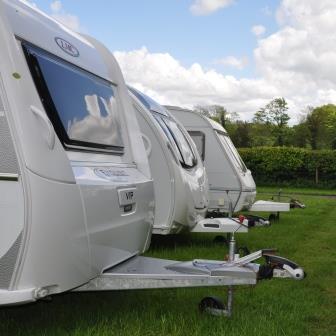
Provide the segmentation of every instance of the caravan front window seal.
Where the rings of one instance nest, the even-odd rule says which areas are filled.
[[[58,136],[65,148],[79,151],[100,152],[122,155],[124,151],[119,114],[119,105],[116,85],[81,68],[26,42],[22,42],[23,49],[35,84],[43,105],[48,116],[51,121]]]

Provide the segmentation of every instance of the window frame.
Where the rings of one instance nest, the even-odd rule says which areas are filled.
[[[61,120],[60,115],[49,91],[47,83],[42,70],[38,61],[37,56],[44,57],[51,62],[57,63],[61,66],[64,66],[75,72],[79,72],[90,78],[94,79],[110,86],[114,94],[117,93],[117,85],[82,68],[34,45],[25,41],[21,41],[22,48],[33,80],[38,94],[45,111],[48,117],[52,123],[56,133],[63,146],[67,150],[86,152],[101,153],[119,155],[123,155],[125,152],[125,148],[123,139],[121,139],[123,146],[119,146],[104,144],[94,142],[72,139],[70,138]]]

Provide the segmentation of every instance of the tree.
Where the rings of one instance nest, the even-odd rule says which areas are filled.
[[[309,130],[305,121],[301,121],[299,124],[295,125],[291,128],[289,143],[289,145],[296,147],[306,148],[309,143]]]
[[[244,148],[251,147],[253,141],[251,135],[251,124],[245,121],[236,121],[235,124],[235,128],[233,132],[229,132],[230,137],[235,146],[239,148]]]
[[[288,123],[290,119],[289,115],[286,113],[288,109],[288,104],[284,98],[276,98],[269,102],[266,106],[255,113],[254,118],[254,122],[258,124],[264,124],[268,125],[272,127],[273,125],[273,130],[276,136],[276,145],[280,146],[284,146],[284,136]]]
[[[307,110],[307,115],[306,120],[307,128],[309,132],[309,139],[308,137],[312,150],[316,150],[318,146],[318,140],[319,134],[320,134],[324,124],[324,118],[323,114],[318,111],[314,112],[314,108],[308,105]]]
[[[194,105],[194,110],[200,114],[206,117],[210,118],[212,117],[209,109],[209,106],[196,105],[195,107]]]
[[[230,114],[224,106],[218,105],[213,105],[203,106],[199,105],[194,107],[194,110],[201,114],[214,120],[218,122],[225,128],[227,124],[227,123],[230,119]],[[235,116],[236,118],[236,113]]]
[[[335,124],[334,119],[335,121],[334,114],[335,116],[336,106],[334,105],[330,104],[314,108],[310,107],[308,109],[306,120],[307,127],[309,131],[309,141],[312,149],[314,150],[322,148],[330,148],[332,140],[329,138],[334,138],[333,134],[335,131],[333,125]]]

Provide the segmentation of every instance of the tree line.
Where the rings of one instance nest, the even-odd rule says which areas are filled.
[[[319,149],[336,149],[336,105],[330,104],[317,107],[308,106],[304,110],[298,124],[292,126],[289,125],[290,117],[288,113],[288,104],[284,97],[274,99],[256,112],[252,121],[244,121],[240,119],[238,114],[234,112],[230,112],[222,105],[196,106],[195,110],[204,115],[220,123],[227,131],[236,147],[241,148],[247,148],[263,146],[269,147],[278,146],[296,147],[316,150]]]

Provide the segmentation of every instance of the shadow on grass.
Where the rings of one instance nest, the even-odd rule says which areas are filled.
[[[184,307],[188,301],[193,303],[195,294],[192,289],[179,291],[167,289],[163,290],[150,290],[105,292],[79,293],[66,293],[55,296],[51,302],[39,302],[18,307],[0,308],[0,317],[2,322],[0,326],[0,335],[65,335],[104,334],[105,329],[117,332],[128,328],[135,323],[139,326],[145,326],[147,320],[160,322],[161,318],[169,311],[173,312],[177,306],[186,314]],[[197,305],[195,305],[191,315],[197,316]]]
[[[194,247],[198,247],[203,248],[208,247],[210,248],[214,246],[224,246],[224,243],[220,241],[215,241],[215,237],[220,236],[226,239],[226,234],[216,234],[208,233],[210,234],[180,233],[182,234],[164,235],[153,235],[150,248],[155,250],[158,249],[170,249]]]

